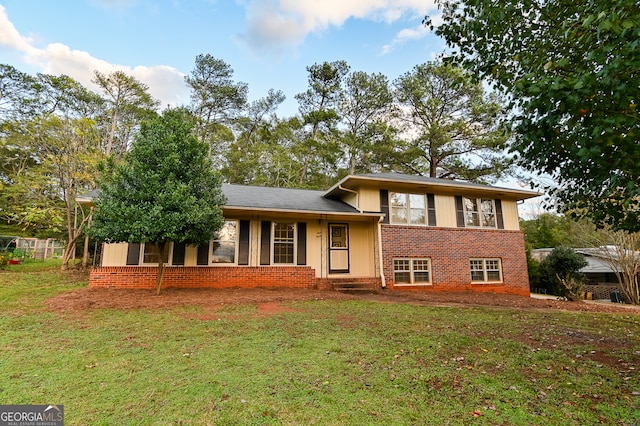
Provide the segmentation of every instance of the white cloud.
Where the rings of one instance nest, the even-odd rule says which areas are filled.
[[[32,40],[19,34],[17,30],[9,20],[4,7],[0,4],[0,44],[4,45],[16,50],[27,52],[32,50],[31,44]]]
[[[247,13],[248,31],[240,37],[254,50],[260,50],[266,48],[276,49],[299,46],[309,33],[320,32],[332,26],[339,27],[351,18],[383,21],[389,23],[397,21],[405,17],[422,17],[435,7],[433,0],[325,0],[321,2],[316,0],[250,0],[244,3]]]
[[[133,68],[127,66],[112,64],[92,56],[87,52],[73,49],[60,43],[51,43],[42,48],[38,47],[32,39],[22,36],[8,18],[5,8],[0,4],[0,45],[4,46],[21,54],[24,61],[44,73],[56,75],[65,74],[75,79],[85,86],[97,90],[96,86],[91,81],[96,70],[106,74],[116,71],[121,71],[134,77],[149,87],[149,93],[154,97],[160,100],[162,107],[180,105],[188,102],[188,90],[184,82],[184,74],[172,67],[160,65],[152,67],[140,66]]]
[[[409,41],[421,39],[432,33],[431,30],[426,26],[421,23],[419,26],[412,28],[406,28],[399,31],[392,41],[381,48],[380,56],[386,55],[392,51],[397,47]],[[439,13],[433,16],[430,16],[432,25],[436,28],[443,23],[442,15]],[[433,55],[435,58],[435,53]]]
[[[420,39],[426,37],[431,31],[424,25],[420,24],[420,25],[414,28],[407,28],[400,31],[389,44],[383,46],[381,50],[381,55],[388,54],[398,46],[403,44],[408,41]]]

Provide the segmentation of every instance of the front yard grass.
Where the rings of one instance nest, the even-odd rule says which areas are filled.
[[[15,269],[0,274],[0,404],[62,404],[67,425],[283,424],[354,425],[379,424],[528,425],[571,424],[640,425],[640,314],[607,314],[480,308],[455,308],[355,301],[324,300],[286,303],[287,311],[264,314],[251,304],[224,305],[212,315],[195,306],[154,310],[91,309],[72,313],[52,312],[46,308],[46,298],[87,285],[53,269],[27,271]]]

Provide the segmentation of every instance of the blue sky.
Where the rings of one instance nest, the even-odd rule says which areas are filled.
[[[425,14],[438,15],[433,0],[83,0],[0,0],[0,61],[28,73],[68,74],[90,88],[94,69],[105,73],[122,70],[148,85],[151,93],[165,105],[179,105],[188,103],[188,91],[182,78],[193,69],[197,54],[210,54],[233,67],[235,80],[248,83],[250,101],[264,96],[270,88],[282,90],[288,98],[278,111],[279,116],[289,116],[298,112],[294,95],[307,89],[307,66],[325,61],[346,60],[353,70],[384,73],[391,81],[419,64],[433,59],[446,49],[444,43],[420,24]]]

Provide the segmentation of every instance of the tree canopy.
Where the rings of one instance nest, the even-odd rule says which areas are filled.
[[[103,100],[70,77],[41,74],[30,76],[6,65],[1,65],[0,70],[0,187],[0,217],[8,223],[16,224],[24,230],[42,235],[66,238],[67,243],[63,255],[62,269],[66,268],[69,260],[75,252],[75,243],[82,234],[82,229],[88,220],[84,210],[76,204],[76,195],[93,188],[96,166],[100,157],[100,125],[96,119],[103,109]]]
[[[255,101],[247,101],[248,85],[235,80],[233,67],[208,53],[196,56],[195,69],[184,78],[191,95],[183,119],[193,121],[193,135],[208,146],[207,155],[227,182],[251,185],[323,189],[349,173],[398,172],[426,175],[438,170],[437,176],[487,182],[497,178],[508,168],[509,160],[495,155],[501,152],[505,134],[494,133],[498,109],[493,98],[479,96],[482,90],[458,68],[435,63],[420,65],[393,83],[384,75],[353,70],[345,61],[322,62],[308,66],[308,88],[295,96],[300,109],[292,116],[278,116],[277,109],[284,99],[282,91],[271,89]],[[76,195],[95,189],[99,162],[109,158],[114,168],[130,150],[143,121],[156,119],[158,102],[149,95],[147,86],[122,72],[94,73],[95,92],[65,75],[28,75],[8,65],[0,65],[0,218],[14,226],[41,236],[68,239],[68,255],[74,254],[74,243],[82,234],[90,213],[75,202]],[[451,114],[434,117],[442,124],[428,129],[414,124],[414,130],[407,131],[410,114],[401,121],[399,111],[407,112],[412,108],[405,102],[406,96],[430,92],[429,97],[414,97],[447,110]],[[436,77],[452,89],[465,88],[462,92],[433,91],[435,69],[447,71]],[[425,134],[434,135],[437,130],[445,144],[428,150]],[[409,78],[411,95],[399,90]],[[428,156],[438,164],[429,167]],[[469,164],[470,155],[475,156],[475,164]],[[417,69],[430,71],[417,74]]]
[[[577,2],[570,0],[510,0],[499,2],[484,0],[438,0],[444,22],[435,30],[454,49],[451,56],[479,76],[509,95],[514,112],[512,123],[517,134],[513,149],[519,153],[520,164],[528,170],[546,173],[552,176],[559,185],[550,191],[561,203],[561,209],[575,216],[587,217],[599,225],[612,224],[615,228],[640,231],[640,117],[638,105],[640,98],[640,4],[635,0],[588,0]]]
[[[164,252],[170,242],[200,245],[208,243],[214,233],[223,225],[222,206],[226,201],[221,190],[221,178],[213,168],[211,159],[208,155],[208,145],[197,138],[194,132],[194,121],[191,115],[183,110],[166,110],[163,115],[143,123],[130,151],[125,153],[121,162],[110,161],[103,172],[100,182],[100,194],[97,199],[90,234],[99,240],[111,242],[154,243],[160,247],[158,282],[157,287],[159,294],[161,287]]]
[[[498,100],[487,97],[481,84],[474,80],[470,74],[459,67],[439,62],[432,62],[419,65],[396,80],[394,84],[402,121],[407,134],[407,148],[401,156],[403,165],[412,173],[427,174],[432,177],[478,181],[494,181],[508,171],[511,163],[506,154],[508,135],[498,124],[503,112]]]

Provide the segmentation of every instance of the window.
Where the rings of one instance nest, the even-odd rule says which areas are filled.
[[[501,262],[500,259],[470,259],[470,263],[471,281],[478,283],[502,282]]]
[[[152,264],[157,265],[159,261],[160,257],[160,249],[158,243],[144,243],[144,247],[142,251],[142,264]],[[164,263],[168,263],[169,247],[169,243],[166,243],[165,247],[164,260],[163,258]]]
[[[494,200],[490,199],[472,198],[465,198],[463,200],[464,213],[465,221],[465,225],[469,227],[483,227],[496,228],[496,212]]]
[[[215,264],[220,263],[235,263],[236,259],[237,235],[237,228],[238,224],[237,221],[225,221],[223,226],[214,236],[212,243],[212,248],[211,263]]]
[[[296,227],[294,223],[285,223],[273,222],[273,264],[294,264],[295,242],[295,235]]]
[[[330,224],[330,247],[333,249],[348,249],[348,229],[347,225],[337,224]]]
[[[390,192],[391,216],[391,222],[400,224],[404,223],[415,224],[427,224],[426,205],[426,198],[424,194],[415,194]]]
[[[430,284],[430,259],[394,259],[394,280],[396,285],[410,284],[421,285]]]

